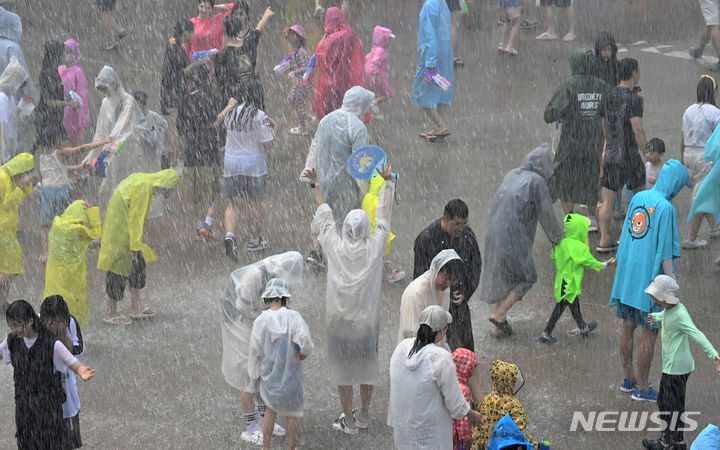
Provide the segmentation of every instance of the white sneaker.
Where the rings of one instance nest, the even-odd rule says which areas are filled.
[[[287,430],[278,424],[276,423],[275,422],[272,434],[275,436],[284,436],[287,434]]]
[[[708,245],[707,241],[698,239],[696,239],[693,241],[689,241],[684,239],[683,241],[682,239],[681,247],[685,249],[695,249],[706,248]]]
[[[359,429],[357,427],[353,429],[348,427],[346,421],[346,417],[343,412],[339,417],[339,418],[334,421],[332,425],[332,430],[340,431],[346,434],[355,435],[359,433]]]
[[[264,443],[263,438],[263,433],[261,429],[260,429],[250,433],[247,431],[243,431],[241,434],[241,439],[246,442],[259,446],[263,446]]]

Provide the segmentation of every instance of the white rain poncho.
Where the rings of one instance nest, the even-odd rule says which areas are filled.
[[[248,362],[248,373],[250,380],[260,379],[259,388],[260,397],[268,407],[282,416],[302,417],[303,413],[303,389],[301,363],[299,352],[307,356],[311,354],[314,347],[307,324],[298,312],[284,307],[278,310],[266,310],[254,321],[250,340]]]
[[[478,291],[480,299],[488,303],[496,303],[501,300],[512,290],[521,298],[530,289],[538,278],[532,257],[532,250],[538,221],[540,223],[549,241],[554,244],[559,243],[563,236],[563,231],[555,215],[547,183],[553,172],[553,156],[549,145],[545,143],[536,148],[526,156],[520,167],[512,170],[506,174],[493,200],[485,235],[483,265]]]
[[[20,16],[0,6],[0,74],[6,68],[13,56],[17,59],[20,65],[24,68],[26,73],[30,73],[26,62],[22,48],[20,46],[22,35],[22,24]],[[26,86],[18,97],[22,97],[25,93],[29,95],[35,105],[39,102],[39,96],[31,78],[28,78]]]
[[[316,168],[320,188],[324,198],[335,214],[336,220],[341,221],[351,209],[360,208],[363,197],[369,187],[368,182],[355,180],[347,171],[347,162],[353,151],[367,144],[369,140],[366,126],[361,119],[372,103],[374,97],[374,93],[356,85],[345,93],[342,107],[332,112],[321,120],[309,150],[305,165],[306,168]]]
[[[298,284],[302,281],[303,257],[299,252],[292,251],[271,256],[253,264],[234,270],[225,286],[220,305],[221,332],[223,348],[222,361],[222,372],[228,384],[236,389],[247,392],[255,392],[255,384],[249,382],[247,366],[250,340],[253,322],[266,308],[261,296],[267,282],[273,278],[283,278],[289,285]]]
[[[18,111],[23,109],[24,101],[16,102],[16,94],[21,85],[28,79],[28,75],[26,71],[14,56],[12,56],[9,63],[0,76],[0,165],[4,164],[17,154],[19,147],[17,136]]]
[[[449,288],[443,291],[437,291],[435,284],[436,278],[441,269],[451,260],[462,260],[454,249],[446,249],[439,252],[432,260],[429,270],[411,282],[406,288],[402,296],[400,322],[398,333],[398,342],[411,337],[415,337],[419,326],[421,312],[430,305],[440,305],[445,311],[449,310]]]
[[[380,322],[381,289],[384,251],[390,227],[391,209],[395,186],[394,181],[387,181],[381,192],[375,218],[376,224],[374,233],[370,235],[369,219],[363,210],[353,211],[346,217],[342,235],[337,232],[332,209],[326,204],[319,205],[312,222],[312,231],[318,234],[318,240],[328,261],[326,299],[326,326],[328,330],[328,363],[331,382],[335,385],[346,386],[361,384],[375,385],[379,378],[379,371],[377,350]]]
[[[469,412],[470,406],[463,396],[451,354],[444,348],[434,344],[428,344],[408,358],[409,353],[416,340],[412,338],[403,340],[395,349],[390,362],[390,395],[387,424],[393,428],[395,448],[403,450],[430,449],[453,449],[452,419],[460,419]]]
[[[112,193],[120,182],[129,175],[136,172],[149,173],[154,173],[161,170],[160,163],[160,157],[153,145],[153,137],[145,117],[133,96],[124,90],[120,79],[112,67],[106,65],[100,71],[95,81],[95,87],[104,86],[107,90],[108,95],[103,99],[98,116],[93,141],[98,141],[110,135],[113,139],[113,143],[117,145],[124,141],[124,146],[116,156],[116,149],[109,144],[102,148],[98,148],[90,152],[82,162],[89,163],[93,161],[101,150],[107,149],[110,154],[106,160],[108,165],[106,171],[107,176],[103,181],[99,191],[101,204],[107,204]],[[155,199],[163,197],[156,195]]]

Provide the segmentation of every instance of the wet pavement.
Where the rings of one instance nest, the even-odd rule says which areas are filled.
[[[385,119],[370,126],[371,142],[385,148],[400,179],[393,215],[393,260],[412,273],[412,240],[422,228],[440,216],[447,200],[460,197],[470,205],[470,224],[482,244],[490,202],[504,174],[518,165],[526,153],[543,141],[556,143],[560,132],[542,121],[542,111],[559,82],[570,74],[568,57],[572,48],[592,45],[599,30],[613,30],[626,56],[638,58],[645,101],[644,125],[648,136],[665,139],[668,157],[679,158],[681,113],[695,100],[695,86],[704,66],[670,54],[695,44],[701,23],[695,1],[685,7],[663,0],[649,13],[649,24],[636,26],[630,18],[618,18],[619,3],[607,1],[607,14],[601,14],[594,2],[577,0],[579,42],[538,43],[532,38],[544,30],[520,31],[517,57],[500,56],[495,49],[499,34],[497,9],[476,0],[471,21],[461,34],[461,53],[466,65],[456,71],[456,103],[446,114],[453,134],[443,143],[427,144],[416,136],[429,127],[420,111],[410,105],[410,89],[416,61],[415,47],[418,1],[377,0],[353,20],[369,52],[371,31],[376,23],[390,27],[398,37],[391,43],[391,74],[397,95],[382,106]],[[144,300],[161,311],[154,320],[135,323],[125,328],[104,325],[104,274],[95,270],[97,248],[88,252],[91,319],[83,332],[88,348],[83,360],[97,370],[94,380],[80,385],[82,437],[86,448],[252,448],[240,440],[243,424],[238,394],[224,382],[220,369],[219,297],[230,272],[236,267],[273,253],[294,249],[310,251],[309,218],[314,210],[310,190],[295,179],[303,166],[310,139],[287,134],[295,116],[285,102],[286,86],[270,69],[287,51],[279,31],[297,21],[312,27],[310,1],[270,1],[281,13],[270,21],[263,39],[263,75],[268,113],[278,120],[281,130],[276,146],[268,152],[269,179],[265,221],[271,248],[261,254],[241,254],[242,264],[234,265],[225,258],[221,243],[206,245],[192,241],[196,218],[183,215],[176,195],[165,218],[147,225],[147,242],[158,252],[159,263],[149,265]],[[620,322],[607,305],[614,271],[586,274],[583,292],[584,318],[600,322],[599,328],[587,339],[565,333],[576,326],[567,312],[556,327],[557,344],[551,347],[536,343],[553,306],[552,292],[554,269],[549,258],[550,244],[539,229],[533,251],[540,279],[524,300],[510,311],[509,320],[517,334],[503,342],[490,337],[490,306],[471,300],[476,350],[482,361],[483,389],[489,390],[488,364],[496,357],[519,364],[527,382],[518,395],[527,410],[531,434],[550,441],[555,449],[641,449],[640,441],[656,432],[570,432],[573,411],[656,411],[656,404],[635,402],[617,389],[622,377],[617,341]],[[108,54],[97,51],[104,34],[88,1],[67,8],[52,0],[1,2],[23,16],[25,53],[35,79],[40,69],[42,42],[68,31],[81,44],[81,67],[91,81],[105,62],[115,67],[127,90],[145,89],[151,95],[150,108],[158,110],[159,74],[164,42],[176,18],[195,15],[195,0],[120,1],[115,16],[131,31],[118,52]],[[395,343],[401,295],[406,283],[384,286],[380,343],[381,379],[375,390],[370,429],[355,436],[338,435],[329,426],[341,409],[335,388],[329,385],[325,360],[324,305],[325,275],[306,272],[304,284],[295,290],[290,305],[306,317],[317,349],[304,363],[305,416],[300,423],[298,448],[392,448],[392,430],[385,425],[389,383],[387,368]],[[711,263],[720,253],[720,240],[714,240],[706,250],[686,250],[677,264],[682,298],[695,322],[715,346],[720,347],[719,309],[720,270]],[[720,423],[719,375],[704,354],[691,344],[697,367],[688,382],[686,411],[697,411],[698,429],[685,434],[690,440],[710,422]],[[37,307],[42,298],[44,268],[38,264],[37,197],[22,205],[19,238],[25,250],[26,273],[14,281],[10,298],[26,298]],[[0,448],[14,448],[12,368],[0,369],[0,415],[6,425],[0,428]],[[682,236],[685,232],[691,191],[685,190],[675,199]],[[657,387],[661,371],[659,338],[650,378]],[[93,122],[101,99],[92,92]],[[257,1],[251,3],[252,15],[260,15],[262,7]],[[284,448],[286,440],[279,438],[272,448]],[[591,247],[597,244],[597,235],[590,235]],[[648,44],[628,45],[643,39]]]

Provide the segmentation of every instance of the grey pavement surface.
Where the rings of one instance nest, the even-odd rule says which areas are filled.
[[[391,43],[391,75],[398,94],[383,106],[386,118],[370,126],[371,141],[387,150],[394,170],[400,173],[399,202],[393,210],[393,230],[397,235],[391,256],[410,274],[412,270],[412,242],[418,231],[440,215],[447,199],[462,197],[470,206],[470,224],[482,243],[490,201],[505,172],[517,166],[528,151],[543,141],[557,142],[559,132],[542,122],[542,112],[557,84],[570,73],[568,58],[572,48],[593,45],[596,34],[604,28],[613,31],[622,45],[644,40],[647,44],[621,46],[640,62],[647,136],[665,139],[668,157],[679,157],[681,112],[694,101],[696,82],[705,66],[667,53],[681,55],[696,39],[702,24],[696,2],[654,1],[646,25],[622,13],[620,1],[576,1],[579,41],[540,43],[532,38],[544,30],[520,31],[517,58],[498,55],[495,48],[499,35],[495,2],[474,1],[472,16],[461,30],[461,54],[466,64],[456,72],[456,104],[447,112],[452,134],[444,143],[426,144],[416,136],[429,127],[420,111],[410,106],[410,87],[416,61],[415,44],[419,0],[379,0],[367,3],[353,20],[369,52],[374,24],[389,26],[398,37]],[[196,244],[192,239],[196,218],[182,212],[176,195],[165,218],[147,225],[146,240],[158,253],[159,261],[148,266],[148,286],[143,292],[145,302],[161,311],[154,320],[135,323],[125,328],[104,324],[104,273],[96,271],[97,248],[88,252],[91,319],[83,332],[88,346],[84,361],[98,371],[92,381],[80,384],[82,437],[86,448],[103,449],[169,448],[251,448],[239,439],[244,426],[237,393],[225,383],[220,370],[221,351],[218,302],[226,279],[235,266],[224,257],[221,244]],[[488,366],[496,357],[519,364],[527,382],[518,395],[526,408],[532,435],[551,441],[554,449],[641,449],[640,441],[656,432],[570,432],[573,411],[656,412],[655,404],[633,402],[617,389],[622,377],[617,341],[620,322],[607,306],[614,271],[586,274],[582,310],[587,320],[599,320],[599,329],[586,339],[565,334],[575,326],[567,312],[556,327],[557,344],[549,347],[536,343],[553,306],[552,292],[554,269],[549,258],[550,244],[539,229],[534,252],[540,280],[521,303],[511,310],[508,319],[518,333],[503,342],[490,338],[489,305],[471,301],[476,350],[482,361],[483,390],[489,390]],[[128,91],[143,89],[150,93],[151,109],[158,109],[159,73],[164,42],[175,18],[195,16],[195,0],[119,0],[115,15],[130,32],[118,52],[107,54],[96,50],[105,37],[89,0],[29,0],[0,2],[23,17],[25,54],[35,78],[39,71],[42,41],[67,33],[80,42],[83,68],[91,81],[104,63],[115,66]],[[319,449],[392,449],[392,430],[385,425],[389,392],[388,363],[393,350],[404,282],[384,287],[380,347],[382,376],[374,394],[371,428],[355,436],[337,435],[329,426],[341,410],[336,391],[329,383],[325,361],[324,304],[325,276],[306,272],[304,284],[295,290],[291,303],[308,321],[317,349],[304,363],[305,417],[301,420],[297,447]],[[276,146],[268,152],[270,175],[265,221],[271,246],[265,253],[241,255],[244,264],[273,253],[296,249],[305,253],[310,249],[309,218],[314,209],[309,189],[295,180],[303,166],[310,139],[287,134],[294,115],[285,102],[286,86],[270,70],[287,50],[279,32],[296,21],[311,27],[309,0],[270,1],[279,13],[268,25],[263,41],[263,75],[269,115],[277,118],[282,129]],[[709,249],[684,251],[678,266],[682,297],[696,323],[716,346],[720,346],[719,309],[720,270],[711,263],[720,252],[720,241],[713,240]],[[698,429],[685,434],[690,440],[710,422],[720,424],[720,377],[698,348],[691,345],[697,366],[688,383],[686,410],[699,412]],[[38,262],[37,197],[22,206],[19,238],[25,249],[26,273],[15,280],[10,297],[25,298],[38,308],[42,296],[44,269]],[[12,368],[0,368],[0,448],[15,447]],[[691,192],[687,189],[675,199],[682,236],[685,232]],[[658,386],[661,370],[659,338],[650,378]],[[258,18],[265,4],[251,0],[252,15]],[[101,98],[92,92],[93,121]],[[285,439],[274,440],[272,448],[285,448]]]

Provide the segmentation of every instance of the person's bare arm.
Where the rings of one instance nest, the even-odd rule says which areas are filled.
[[[644,151],[646,142],[646,138],[641,117],[632,117],[630,120],[632,128],[639,151]]]
[[[271,17],[275,14],[271,7],[267,7],[262,17],[258,23],[256,27],[256,30],[261,31],[269,19]]]
[[[222,123],[226,115],[238,104],[237,100],[231,97],[228,102],[227,106],[219,113],[216,120],[213,125],[217,127],[218,126]]]
[[[319,188],[318,182],[317,173],[315,168],[308,168],[302,172],[301,176],[310,179],[311,183],[315,186],[312,188],[316,205],[319,206],[325,203],[321,190]]]
[[[685,148],[684,137],[684,133],[681,133],[681,138],[680,147],[681,153],[680,157],[680,161],[684,166],[684,156]]]
[[[604,118],[602,118],[601,127],[602,125],[602,133],[604,138],[607,139],[607,120]]]
[[[88,381],[95,374],[95,370],[88,367],[84,365],[78,361],[69,367],[71,370],[76,373],[79,377],[83,379],[83,381]]]
[[[232,10],[233,9],[228,7],[224,4],[220,3],[221,4],[215,4],[213,7],[213,11],[216,13],[226,12],[230,13]]]

